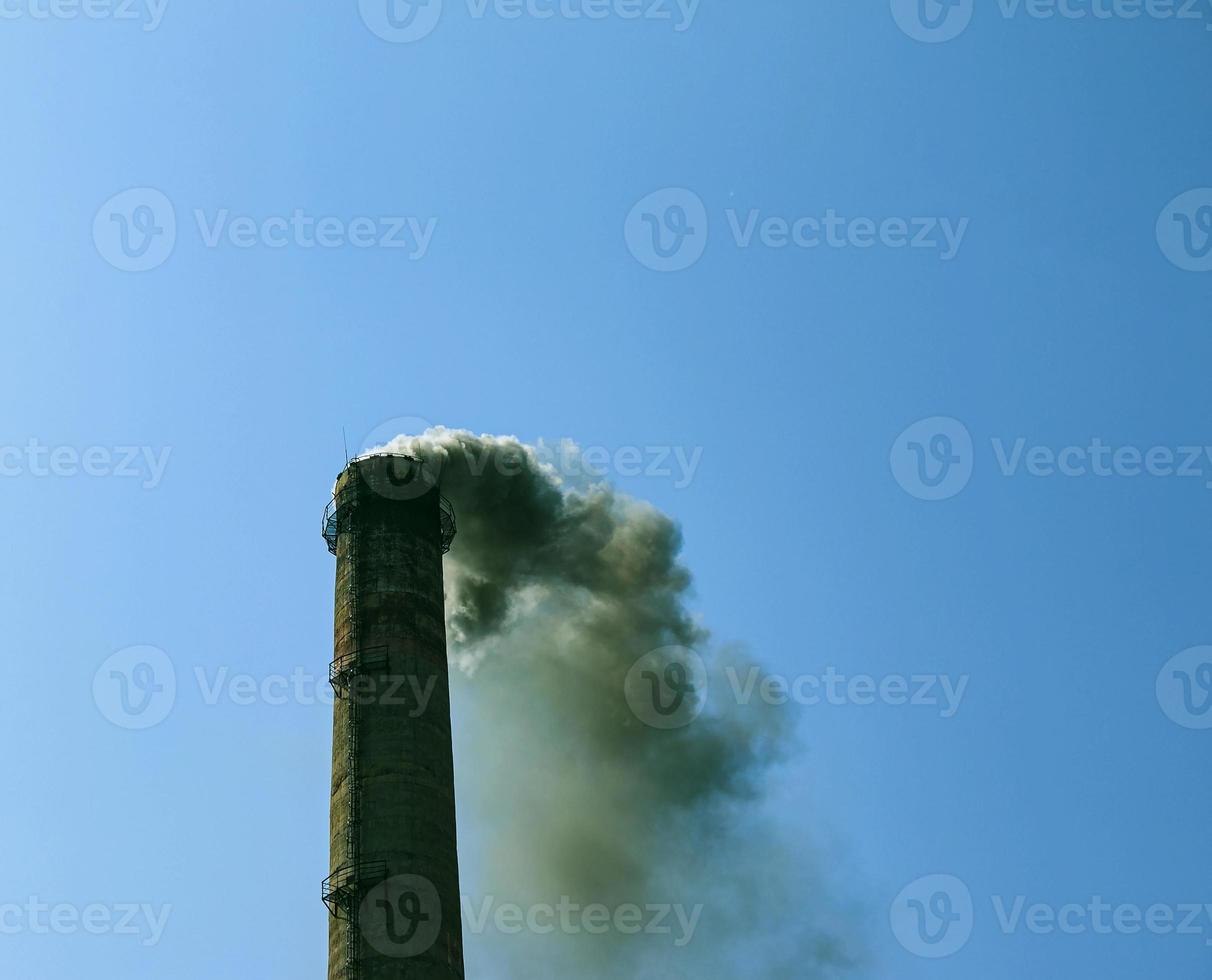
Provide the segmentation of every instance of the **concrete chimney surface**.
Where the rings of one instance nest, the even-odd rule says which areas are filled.
[[[337,556],[333,681],[336,689],[330,815],[331,875],[325,892],[331,911],[328,980],[451,980],[464,977],[463,965],[448,671],[445,634],[442,556],[453,533],[453,517],[434,482],[418,461],[399,455],[375,455],[353,461],[339,477],[325,535]]]

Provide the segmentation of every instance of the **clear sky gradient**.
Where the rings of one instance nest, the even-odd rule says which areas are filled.
[[[1211,638],[1212,456],[1180,477],[1181,447],[1212,445],[1208,264],[1212,192],[1170,203],[1211,184],[1212,4],[1181,18],[1100,0],[1046,18],[1038,6],[859,3],[605,3],[603,19],[449,0],[426,37],[389,40],[427,26],[365,3],[207,2],[132,7],[136,20],[5,0],[0,59],[5,96],[0,219],[6,362],[0,417],[6,550],[0,581],[8,678],[0,692],[4,763],[0,903],[173,906],[159,941],[65,927],[40,935],[22,911],[0,920],[0,975],[44,980],[323,976],[330,708],[309,698],[210,704],[196,676],[324,674],[331,655],[332,562],[319,536],[320,516],[345,451],[398,418],[597,446],[702,449],[692,479],[611,471],[613,481],[677,517],[705,624],[785,676],[967,677],[959,710],[892,702],[793,704],[805,749],[771,788],[778,818],[824,847],[855,917],[862,978],[1207,977],[1212,918],[1201,913],[1197,935],[1095,928],[1088,910],[1073,933],[1001,926],[995,904],[1168,906],[1212,902],[1204,659],[1165,664]],[[94,676],[109,656],[145,644],[171,657],[179,685],[172,713],[146,732],[114,725],[94,696]],[[970,933],[951,957],[889,920],[901,890],[931,874],[959,879],[974,903]],[[1127,453],[1101,463],[1091,443],[1158,451],[1149,470]],[[170,453],[158,477],[145,457],[123,466],[124,446]],[[485,829],[465,821],[467,888]],[[469,935],[468,976],[495,977]],[[310,246],[324,217],[333,247]],[[1181,670],[1193,700],[1174,700]]]

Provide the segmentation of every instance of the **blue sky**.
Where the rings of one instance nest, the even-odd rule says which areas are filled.
[[[821,842],[858,913],[867,977],[1202,976],[1212,918],[1201,912],[1202,935],[1098,932],[1089,913],[1072,935],[999,925],[997,904],[1181,906],[1211,901],[1206,825],[1211,812],[1199,653],[1170,668],[1170,658],[1212,640],[1208,601],[1212,458],[1183,451],[1211,444],[1206,235],[1212,180],[1206,121],[1212,8],[1074,1],[1050,18],[1046,6],[902,4],[642,4],[606,3],[597,19],[448,1],[427,36],[394,42],[369,0],[305,11],[285,2],[133,5],[133,21],[101,3],[89,19],[35,0],[9,0],[0,28],[6,127],[0,257],[6,273],[7,364],[0,429],[9,550],[0,593],[11,674],[0,698],[0,733],[8,747],[0,903],[173,907],[154,945],[110,927],[35,931],[24,912],[0,920],[0,971],[9,976],[322,976],[330,709],[312,699],[208,704],[195,676],[322,674],[330,655],[332,564],[316,532],[343,446],[399,418],[597,446],[702,449],[694,478],[610,475],[681,521],[704,621],[782,675],[968,678],[957,712],[913,704],[792,704],[805,748],[771,788],[778,819]],[[94,676],[112,654],[146,644],[171,657],[180,684],[172,714],[147,732],[112,725],[92,693]],[[972,896],[973,923],[952,923],[952,956],[889,919],[905,888],[909,901]],[[1092,442],[1155,453],[1149,472],[1127,452],[1097,476]],[[326,248],[296,226],[328,217]],[[1174,692],[1180,671],[1195,685],[1189,708]],[[491,975],[469,938],[469,974]],[[485,828],[463,826],[471,855]],[[998,465],[1023,440],[1018,467]]]

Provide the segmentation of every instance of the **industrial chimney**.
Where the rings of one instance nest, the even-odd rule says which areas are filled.
[[[328,980],[460,980],[464,978],[442,560],[455,534],[454,513],[421,460],[398,454],[377,454],[356,459],[340,474],[322,527],[330,551],[336,556],[335,657],[329,670],[335,698],[330,821],[330,875],[323,884],[323,898],[330,911]]]

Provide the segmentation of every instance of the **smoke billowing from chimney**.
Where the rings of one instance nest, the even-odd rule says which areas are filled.
[[[720,673],[731,654],[710,648],[708,633],[686,608],[691,576],[678,559],[682,539],[675,523],[662,513],[603,484],[571,486],[535,450],[515,439],[435,428],[418,437],[400,436],[386,448],[425,458],[457,511],[459,534],[446,566],[449,649],[465,681],[457,680],[456,754],[461,806],[476,824],[482,849],[468,852],[464,917],[469,976],[620,980],[758,976],[775,980],[838,976],[844,971],[850,931],[831,892],[830,875],[811,845],[810,814],[793,840],[775,828],[763,803],[793,742],[789,715],[756,699],[742,707],[729,697]],[[632,665],[652,651],[656,677],[679,647],[695,650],[709,664],[710,693],[703,711],[682,727],[661,730],[642,721],[623,694]],[[545,934],[502,934],[493,915],[501,906],[552,907],[565,898],[578,905],[640,906],[643,916],[595,936],[574,913],[548,933],[545,912],[534,913]],[[674,906],[660,923],[648,906]]]

